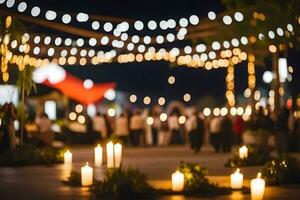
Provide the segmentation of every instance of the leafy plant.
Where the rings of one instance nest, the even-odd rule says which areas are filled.
[[[233,158],[229,158],[227,162],[225,163],[225,167],[233,167],[250,166],[263,165],[268,161],[271,159],[270,153],[264,148],[253,145],[247,145],[248,151],[248,157],[243,159],[242,160],[239,156],[239,152],[238,151],[234,154]]]
[[[147,177],[136,169],[129,169],[125,170],[121,169],[108,170],[106,176],[102,182],[97,182],[93,185],[91,189],[92,195],[92,199],[101,199],[105,198],[112,199],[147,199],[152,197],[155,195],[154,190],[147,182]]]
[[[24,145],[24,146],[13,151],[9,150],[1,154],[0,155],[0,166],[18,166],[39,165],[49,165],[53,164],[62,163],[63,161],[63,150],[61,149],[49,147],[39,148],[29,145]]]
[[[285,156],[284,157],[276,158],[270,161],[265,164],[262,170],[262,175],[266,181],[266,184],[270,185],[274,185],[291,184],[300,183],[300,171],[299,166],[296,159],[291,157]]]
[[[75,187],[81,187],[81,173],[77,172],[73,172],[73,170],[70,175],[70,177],[68,177],[68,180],[63,180],[62,183],[63,183],[70,186]]]
[[[184,174],[185,186],[184,192],[186,195],[207,196],[217,195],[222,194],[226,194],[230,192],[230,189],[219,187],[217,185],[209,183],[209,180],[205,177],[208,173],[207,169],[202,167],[198,164],[194,163],[181,162],[178,168],[179,171]]]

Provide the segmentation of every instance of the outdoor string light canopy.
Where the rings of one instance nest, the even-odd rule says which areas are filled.
[[[200,67],[208,70],[223,67],[227,67],[231,63],[235,64],[247,60],[247,53],[242,50],[242,46],[246,46],[253,43],[251,36],[243,36],[239,38],[232,38],[222,41],[215,40],[208,45],[204,43],[189,44],[192,29],[201,23],[199,16],[193,14],[188,17],[182,17],[178,19],[171,19],[157,20],[149,19],[149,21],[138,20],[118,20],[120,22],[95,20],[91,15],[82,11],[76,13],[60,12],[53,10],[47,10],[31,4],[27,1],[17,2],[13,0],[1,0],[0,5],[7,7],[9,11],[15,11],[24,16],[48,21],[67,26],[75,26],[82,23],[86,23],[90,25],[89,31],[93,32],[94,37],[74,37],[70,38],[61,36],[28,34],[28,38],[30,47],[28,54],[37,59],[43,59],[38,62],[34,62],[36,67],[50,62],[57,63],[62,66],[79,64],[83,66],[89,64],[98,65],[96,64],[115,62],[121,63],[138,62],[162,60],[180,65],[185,65],[191,67]],[[207,21],[218,21],[225,26],[229,26],[234,23],[240,23],[246,20],[243,13],[239,11],[221,16],[217,16],[215,12],[209,11],[207,15]],[[256,36],[260,41],[268,37],[271,41],[276,37],[281,37],[285,35],[287,31],[291,33],[294,31],[291,23],[265,33],[260,33]],[[24,46],[11,40],[11,47],[23,53],[24,51]],[[186,46],[177,46],[177,41],[183,40],[188,43]],[[98,47],[108,46],[111,50],[102,50]],[[158,29],[164,31],[164,34],[155,35]],[[171,43],[172,47],[163,47],[167,43]],[[128,30],[133,30],[134,34],[130,35]],[[269,49],[272,52],[274,48]]]

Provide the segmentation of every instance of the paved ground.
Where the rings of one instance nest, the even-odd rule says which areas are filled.
[[[194,154],[186,147],[170,147],[160,148],[156,148],[126,148],[124,155],[124,166],[139,168],[142,172],[147,174],[153,185],[157,187],[169,187],[170,174],[175,170],[181,160],[186,161],[199,163],[209,169],[209,179],[221,185],[229,185],[229,175],[234,169],[224,168],[224,163],[231,154],[215,154],[209,147],[205,147],[199,154]],[[41,166],[31,167],[7,168],[0,168],[0,199],[3,200],[54,200],[84,200],[89,199],[89,194],[87,188],[71,188],[62,184],[61,180],[67,176],[66,171],[62,165],[58,165],[53,167],[45,167]],[[284,188],[268,187],[266,191],[265,199],[299,199],[300,193],[300,187],[288,187]],[[75,147],[72,149],[74,161],[74,170],[78,170],[85,162],[93,163],[93,147]],[[255,177],[260,168],[258,167],[249,167],[241,169],[247,179]],[[231,199],[238,200],[249,199],[249,195],[242,195],[238,193],[233,193],[232,195],[219,197],[212,199]],[[186,200],[186,198],[180,196],[164,197],[163,200]],[[105,169],[95,169],[96,176],[101,177]],[[295,156],[300,158],[300,154]],[[246,180],[247,185],[250,180]],[[195,198],[188,198],[193,200]]]

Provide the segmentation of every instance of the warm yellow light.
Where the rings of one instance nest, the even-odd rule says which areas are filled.
[[[7,82],[9,79],[9,74],[6,72],[5,71],[2,75],[2,78],[4,82]]]
[[[77,113],[81,113],[83,110],[83,106],[81,104],[77,104],[75,108],[75,110]]]
[[[147,117],[146,122],[150,127],[154,122],[154,121],[153,117]]]
[[[132,95],[131,94],[129,98],[130,102],[132,102],[133,103],[137,101],[137,96],[133,94]]]
[[[110,117],[114,117],[116,114],[116,112],[114,108],[109,108],[107,112],[107,113]]]
[[[60,57],[58,61],[59,64],[61,65],[65,65],[66,63],[66,58],[64,57]]]
[[[180,116],[178,119],[178,123],[180,124],[184,124],[186,121],[186,117],[184,116]]]
[[[272,53],[276,53],[277,49],[275,45],[270,45],[269,47],[269,51]]]
[[[78,119],[77,119],[80,124],[84,124],[85,122],[85,117],[82,115],[78,116]]]
[[[203,109],[203,113],[205,116],[209,116],[211,113],[211,109],[209,108],[205,108]]]
[[[160,97],[158,100],[158,104],[162,106],[165,104],[165,98],[164,97]]]
[[[71,112],[69,115],[69,119],[71,120],[75,120],[77,116],[75,112]]]
[[[166,113],[161,113],[160,115],[160,119],[162,122],[166,121],[168,117]]]
[[[79,62],[81,66],[82,65],[83,66],[84,64],[85,66],[87,62],[86,58],[81,58]]]
[[[215,116],[219,116],[220,114],[220,109],[218,108],[214,108],[213,111],[213,115]]]
[[[230,114],[233,116],[235,116],[237,113],[237,109],[234,107],[233,106],[230,110]]]
[[[68,58],[68,64],[70,65],[74,65],[76,62],[76,57],[72,56]]]
[[[172,85],[173,84],[174,84],[176,79],[175,78],[174,76],[169,76],[168,81],[168,83]]]
[[[151,98],[149,96],[145,96],[147,97],[144,97],[143,101],[145,105],[149,105],[151,102]]]
[[[221,116],[223,116],[227,115],[228,111],[229,110],[225,107],[224,107],[222,108],[221,108],[220,112]]]
[[[238,107],[237,110],[237,114],[241,116],[244,112],[244,109],[242,107]]]
[[[249,88],[247,88],[244,92],[244,97],[248,98],[249,96],[250,98],[251,93],[251,89]]]
[[[185,93],[187,94],[184,94],[183,99],[185,102],[189,102],[191,99],[191,95],[189,93]]]

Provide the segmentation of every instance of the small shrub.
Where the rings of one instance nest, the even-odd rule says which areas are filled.
[[[219,187],[217,185],[209,183],[209,180],[204,176],[206,176],[208,172],[206,168],[202,168],[199,164],[183,162],[181,162],[179,167],[178,168],[179,171],[184,174],[185,183],[185,187],[184,192],[186,195],[207,196],[212,196],[222,194],[226,194],[230,192],[230,189]]]
[[[75,187],[81,187],[81,173],[75,172],[72,171],[70,175],[71,176],[67,178],[69,179],[65,181],[65,180],[61,182],[63,183],[70,186]]]
[[[134,169],[129,169],[125,170],[119,169],[108,170],[106,176],[102,182],[97,182],[93,185],[91,189],[92,195],[92,199],[101,199],[105,198],[110,199],[147,199],[152,198],[155,194],[153,189],[147,182],[147,178],[145,175]]]
[[[265,164],[262,170],[262,175],[266,181],[266,184],[271,185],[293,184],[299,184],[300,182],[300,171],[299,166],[296,159],[291,157],[284,156],[284,157],[277,158],[270,161]]]
[[[34,146],[28,145],[23,145],[25,146],[21,148],[17,148],[17,149],[13,151],[9,150],[1,154],[0,155],[0,166],[19,166],[38,165],[49,165],[53,164],[62,163],[63,161],[63,150],[61,149],[49,147],[38,148]]]
[[[232,167],[251,166],[264,165],[265,163],[271,159],[271,157],[269,151],[264,148],[252,145],[248,145],[250,146],[247,146],[248,150],[248,157],[244,159],[242,159],[239,157],[239,153],[238,151],[234,154],[233,158],[229,158],[227,162],[225,163],[225,167]]]

